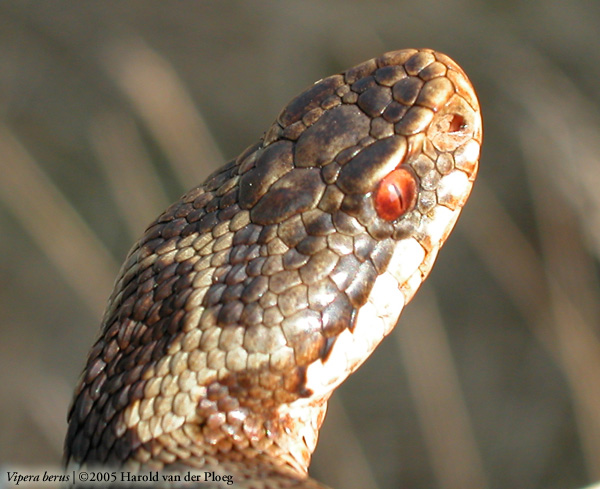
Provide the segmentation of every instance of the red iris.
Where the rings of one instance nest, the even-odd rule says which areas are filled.
[[[410,171],[400,168],[393,171],[383,178],[375,194],[375,208],[379,216],[383,219],[390,221],[396,220],[410,210],[414,205],[416,201],[417,191],[417,185],[414,177]]]

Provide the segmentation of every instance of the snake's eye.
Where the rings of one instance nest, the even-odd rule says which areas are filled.
[[[389,221],[396,220],[407,212],[412,209],[416,201],[417,193],[417,184],[413,175],[408,170],[400,168],[391,172],[381,180],[375,194],[375,208],[378,215],[383,219]]]

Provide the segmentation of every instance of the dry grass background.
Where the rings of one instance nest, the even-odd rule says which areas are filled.
[[[326,1],[30,1],[0,2],[0,464],[58,464],[71,392],[96,331],[120,261],[147,223],[168,203],[258,138],[289,99],[315,80],[391,49],[427,46],[448,53],[464,67],[478,90],[484,112],[485,140],[480,176],[471,200],[425,287],[406,311],[398,328],[359,372],[336,393],[314,460],[313,475],[338,489],[393,488],[487,489],[514,488],[575,489],[600,478],[600,191],[600,34],[600,2],[588,1]]]

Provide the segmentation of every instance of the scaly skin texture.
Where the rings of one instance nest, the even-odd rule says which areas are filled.
[[[428,275],[438,251],[454,225],[475,179],[483,134],[477,98],[463,71],[445,55],[425,49],[393,51],[320,81],[291,101],[260,141],[181,198],[154,221],[126,258],[104,317],[101,332],[90,353],[70,411],[65,456],[69,466],[109,466],[137,470],[200,468],[233,475],[235,487],[323,487],[306,476],[331,391],[361,364],[396,324],[402,309]],[[389,187],[399,173],[404,178],[402,186]]]

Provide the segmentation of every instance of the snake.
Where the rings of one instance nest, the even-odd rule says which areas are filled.
[[[202,470],[213,475],[200,486],[254,488],[325,488],[307,473],[332,391],[360,366],[396,324],[403,309],[430,272],[439,251],[454,226],[475,182],[482,140],[482,121],[476,93],[462,69],[450,57],[430,49],[405,49],[386,53],[319,81],[291,100],[260,139],[165,210],[146,230],[123,263],[103,317],[100,332],[89,353],[69,411],[64,455],[66,467],[115,467],[133,472]]]

